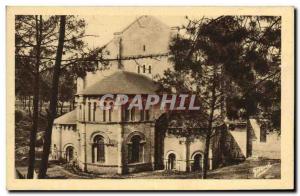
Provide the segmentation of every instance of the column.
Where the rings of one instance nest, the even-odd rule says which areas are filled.
[[[85,101],[83,98],[81,104],[82,108],[81,106],[82,110],[82,117],[81,121],[85,122],[85,109],[86,111],[85,105]]]
[[[61,125],[57,125],[56,129],[58,130],[59,138],[58,147],[57,151],[58,155],[57,153],[57,158],[58,160],[62,158],[62,126]]]
[[[90,102],[91,106],[91,121],[94,122],[95,120],[95,102],[92,101]]]
[[[82,121],[82,107],[83,97],[81,96],[77,98],[77,104],[76,108],[77,112],[77,121]]]
[[[119,174],[123,174],[123,150],[124,152],[123,145],[123,129],[122,118],[123,120],[122,115],[122,106],[119,106],[118,109],[121,124],[120,125],[120,129],[117,142],[118,142],[118,169],[117,173]]]
[[[87,148],[86,133],[86,126],[84,123],[83,127],[82,138],[83,139],[82,143],[82,147],[83,153],[81,155],[83,158],[83,162],[84,166],[83,169],[86,173],[87,171]]]

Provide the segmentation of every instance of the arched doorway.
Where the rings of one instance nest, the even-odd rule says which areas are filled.
[[[174,153],[170,153],[168,156],[168,169],[171,170],[175,169],[176,167],[176,155]]]
[[[69,162],[73,160],[74,156],[74,147],[72,146],[68,146],[66,149],[66,161]]]
[[[202,169],[202,155],[199,153],[195,155],[194,158],[193,171],[198,171]]]

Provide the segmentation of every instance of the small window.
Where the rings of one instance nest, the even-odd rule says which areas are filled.
[[[135,109],[134,106],[131,110],[131,121],[135,121]]]
[[[152,68],[150,64],[148,70],[149,74],[151,74],[152,70],[151,71]]]
[[[146,49],[146,46],[144,44],[143,46],[143,50],[145,53]]]
[[[147,66],[143,65],[143,73],[146,73],[146,67]]]
[[[106,103],[104,103],[105,108],[104,106],[103,111],[103,122],[106,122],[106,113],[105,106],[106,108]]]
[[[112,107],[108,110],[109,114],[109,119],[108,119],[110,123],[112,120]]]
[[[150,120],[150,114],[149,110],[145,110],[145,120]]]
[[[142,72],[141,71],[140,68],[140,64],[138,67],[138,73]]]
[[[144,121],[145,119],[144,118],[145,110],[140,110],[140,121]]]
[[[91,121],[91,103],[88,103],[88,121]]]

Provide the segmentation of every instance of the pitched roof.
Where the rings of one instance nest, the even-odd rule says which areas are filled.
[[[67,113],[59,117],[54,120],[54,124],[76,124],[76,110],[74,110],[72,111]]]
[[[104,78],[101,80],[90,86],[78,93],[78,95],[94,95],[115,94],[155,94],[159,87],[158,84],[149,78],[145,76],[135,73],[124,71],[118,71],[113,74]]]

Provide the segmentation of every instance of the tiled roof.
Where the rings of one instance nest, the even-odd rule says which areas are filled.
[[[87,88],[78,93],[78,95],[94,95],[115,94],[155,94],[158,89],[159,85],[149,78],[145,76],[135,73],[124,71],[117,71],[117,72],[99,81]]]
[[[74,110],[72,111],[67,113],[59,117],[54,120],[54,124],[76,124],[76,110]]]

